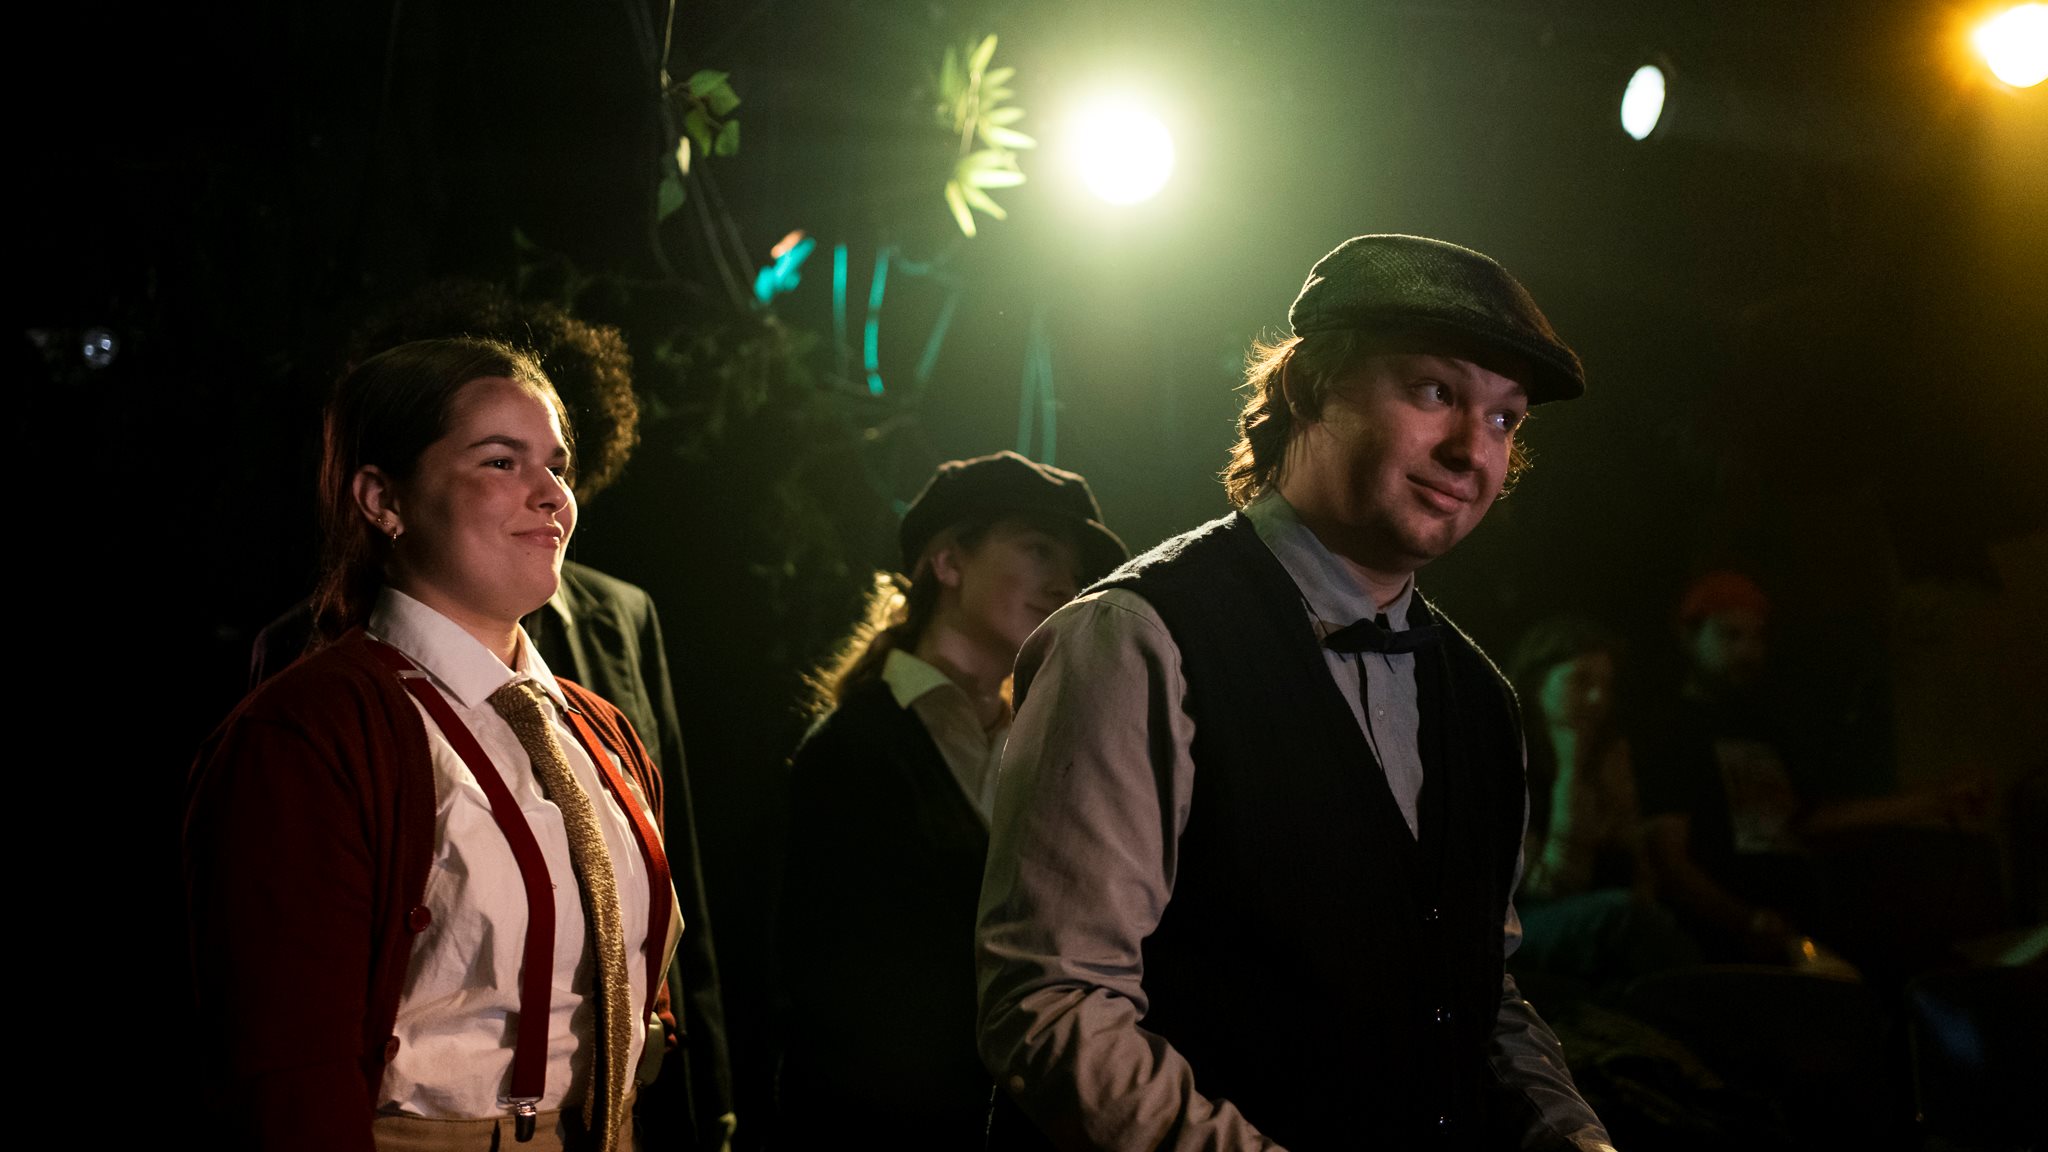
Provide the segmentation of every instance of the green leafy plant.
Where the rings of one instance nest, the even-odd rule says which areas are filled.
[[[1016,75],[1013,67],[990,68],[998,40],[994,34],[967,45],[965,53],[952,46],[946,50],[938,83],[937,122],[958,140],[957,157],[944,191],[947,204],[962,232],[970,238],[976,236],[974,209],[1000,221],[1008,215],[988,190],[1023,185],[1027,176],[1018,167],[1017,152],[1037,147],[1036,139],[1012,127],[1026,115],[1022,106],[1004,103],[1015,94],[1005,85]]]
[[[742,102],[730,86],[728,73],[709,69],[695,72],[680,85],[671,86],[668,93],[681,114],[683,135],[674,154],[675,164],[666,169],[658,191],[657,218],[664,219],[682,207],[687,198],[684,180],[690,169],[693,151],[698,156],[729,156],[737,154],[740,144],[740,123],[730,115]]]

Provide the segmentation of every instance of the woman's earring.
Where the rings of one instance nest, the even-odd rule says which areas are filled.
[[[402,527],[398,526],[395,521],[387,525],[385,522],[380,520],[379,525],[380,529],[387,533],[391,541],[396,542],[402,534]]]

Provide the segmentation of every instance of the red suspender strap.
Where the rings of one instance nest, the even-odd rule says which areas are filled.
[[[528,918],[520,985],[520,1011],[507,1104],[536,1104],[544,1093],[555,934],[555,908],[552,884],[541,849],[501,774],[443,696],[405,655],[385,643],[370,641],[369,648],[395,675],[425,710],[486,793],[492,815],[517,861],[526,893]]]
[[[629,818],[649,874],[650,904],[647,933],[643,945],[648,971],[646,1012],[654,1010],[655,998],[663,984],[669,926],[674,901],[669,865],[659,836],[646,811],[626,785],[591,720],[572,702],[566,713],[573,728],[619,806]]]

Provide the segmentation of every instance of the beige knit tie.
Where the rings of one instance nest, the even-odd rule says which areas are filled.
[[[579,882],[589,941],[597,959],[595,981],[598,1004],[598,1042],[582,1110],[586,1124],[601,1131],[601,1149],[608,1152],[631,1145],[620,1134],[629,1131],[625,1100],[629,1079],[628,1061],[638,1013],[633,1008],[620,901],[613,867],[591,799],[573,775],[541,702],[545,694],[535,682],[529,680],[506,684],[489,697],[489,702],[510,726],[531,760],[532,768],[546,795],[562,812],[573,869]]]

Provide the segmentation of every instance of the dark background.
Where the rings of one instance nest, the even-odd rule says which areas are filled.
[[[1858,788],[2015,776],[2042,763],[2048,566],[2048,87],[2016,92],[1992,82],[1961,46],[1980,5],[1845,3],[881,3],[687,3],[674,15],[670,73],[725,70],[742,99],[740,154],[697,162],[751,260],[799,227],[821,242],[773,326],[730,304],[694,203],[657,223],[654,187],[675,140],[656,99],[663,11],[643,5],[399,0],[373,5],[84,5],[24,29],[15,363],[24,487],[24,679],[58,719],[23,806],[83,825],[116,903],[78,894],[54,904],[80,961],[59,1036],[112,995],[130,1067],[175,1068],[184,1042],[174,862],[180,791],[190,752],[240,695],[252,633],[311,586],[316,415],[342,338],[366,304],[451,272],[512,282],[628,331],[645,397],[644,442],[622,482],[586,512],[573,554],[654,592],[668,632],[726,978],[744,1116],[761,1108],[765,946],[779,870],[782,760],[801,731],[798,677],[846,624],[867,571],[891,560],[893,511],[939,460],[1016,445],[1018,396],[1034,313],[1043,317],[1059,402],[1057,463],[1087,473],[1115,529],[1140,549],[1226,509],[1218,484],[1247,342],[1275,332],[1309,265],[1342,238],[1369,230],[1430,234],[1484,250],[1516,272],[1588,364],[1586,400],[1541,410],[1527,432],[1538,464],[1471,540],[1424,575],[1426,589],[1500,658],[1531,621],[1564,609],[1604,618],[1636,641],[1629,685],[1648,698],[1673,675],[1669,618],[1682,582],[1709,566],[1746,567],[1777,597],[1777,671],[1814,730],[1841,733],[1842,770]],[[962,241],[939,196],[948,154],[928,94],[944,48],[994,30],[1032,133],[1052,145],[1068,106],[1105,82],[1147,92],[1176,135],[1179,167],[1159,199],[1122,211],[1089,204],[1051,160],[1025,155],[1026,186],[996,193],[1011,216]],[[1675,74],[1666,126],[1639,145],[1615,121],[1622,84],[1655,53]],[[857,379],[859,320],[877,250],[896,254],[880,344],[887,395],[870,399]],[[833,349],[829,257],[849,245],[855,370]],[[909,382],[950,283],[961,297],[928,388]],[[91,368],[76,349],[96,325],[119,341],[112,364]]]

